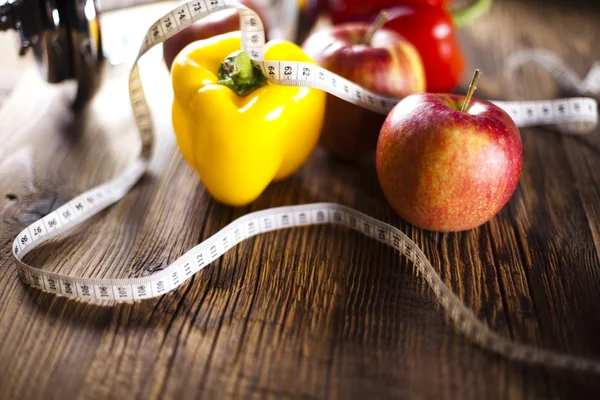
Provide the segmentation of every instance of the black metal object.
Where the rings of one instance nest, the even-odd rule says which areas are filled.
[[[48,82],[57,83],[72,79],[77,81],[77,102],[86,101],[94,93],[99,83],[99,75],[103,59],[98,8],[94,0],[0,0],[0,30],[14,30],[19,33],[21,45],[19,54],[24,55],[30,49],[34,54],[43,76]]]

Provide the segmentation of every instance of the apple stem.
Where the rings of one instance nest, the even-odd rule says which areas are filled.
[[[389,18],[389,14],[385,11],[381,11],[376,19],[371,26],[370,26],[365,34],[361,43],[365,45],[370,45],[373,37],[376,31],[383,26]]]
[[[461,112],[465,112],[468,108],[472,97],[475,90],[477,89],[476,84],[483,72],[479,69],[475,69],[474,74],[469,86],[466,97],[465,98],[461,107]]]

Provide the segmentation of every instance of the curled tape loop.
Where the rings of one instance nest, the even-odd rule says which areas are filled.
[[[534,62],[542,67],[553,77],[555,81],[564,91],[578,95],[585,95],[595,97],[600,97],[600,62],[595,62],[585,78],[581,79],[578,74],[561,60],[557,55],[546,49],[530,49],[515,52],[510,55],[506,62],[507,72],[512,74],[518,68],[529,62]]]
[[[593,115],[597,107],[595,100],[587,98],[565,99],[548,102],[539,101],[531,102],[529,106],[519,112],[519,114],[511,112],[513,106],[502,107],[513,117],[519,126],[544,125],[565,134],[584,134],[593,132],[597,126],[597,116]],[[590,96],[594,98],[600,98],[600,62],[595,62],[585,79],[580,78],[577,73],[564,63],[557,55],[546,49],[529,49],[511,53],[506,62],[506,70],[509,77],[513,75],[517,69],[530,62],[536,63],[546,70],[558,85],[562,91],[579,96]],[[530,122],[543,114],[550,115],[550,121],[540,122]],[[532,118],[528,118],[523,112],[535,113]],[[559,116],[559,120],[551,121],[554,116]],[[583,118],[578,117],[585,114]]]
[[[600,374],[600,362],[541,349],[513,341],[498,335],[477,319],[442,280],[419,247],[398,229],[345,206],[331,203],[321,203],[268,209],[248,214],[234,221],[210,238],[196,246],[166,268],[147,276],[124,279],[104,279],[84,278],[40,270],[22,262],[23,257],[40,244],[81,223],[124,197],[147,170],[154,140],[153,126],[144,93],[137,62],[147,51],[203,17],[221,10],[235,8],[239,10],[242,33],[242,47],[261,68],[272,83],[319,88],[357,105],[385,114],[396,104],[397,100],[379,96],[339,76],[312,64],[297,62],[263,62],[264,28],[257,14],[233,0],[200,0],[182,4],[155,22],[146,33],[129,78],[129,89],[132,108],[142,143],[141,156],[119,176],[82,194],[24,229],[14,241],[12,249],[20,279],[25,283],[42,290],[70,297],[95,301],[135,301],[159,296],[175,289],[192,276],[244,240],[260,233],[298,226],[330,223],[346,226],[391,246],[412,261],[460,332],[477,345],[513,360],[552,367],[563,367]],[[597,105],[594,99],[577,98],[542,102],[496,102],[499,106],[507,110],[519,126],[557,123],[567,121],[597,122]]]

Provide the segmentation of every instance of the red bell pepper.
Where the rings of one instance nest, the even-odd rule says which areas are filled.
[[[425,69],[428,92],[447,92],[452,90],[460,81],[463,75],[465,64],[463,55],[455,36],[455,26],[464,25],[486,12],[492,0],[475,0],[468,8],[451,13],[445,7],[446,0],[379,0],[368,3],[357,0],[339,0],[329,4],[333,23],[361,21],[373,21],[381,8],[386,9],[390,18],[384,27],[394,30],[411,42],[420,53]]]
[[[426,87],[428,92],[449,92],[459,83],[462,78],[465,68],[465,61],[461,50],[455,37],[451,14],[442,7],[420,6],[400,6],[388,10],[390,18],[384,26],[399,33],[414,45],[420,53],[425,70],[426,80]]]

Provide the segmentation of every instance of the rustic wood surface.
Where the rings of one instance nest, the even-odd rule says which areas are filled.
[[[82,113],[74,116],[69,107],[73,87],[43,85],[30,59],[12,70],[15,84],[0,110],[0,337],[0,398],[30,399],[67,398],[312,398],[423,398],[450,399],[599,398],[599,377],[522,366],[474,347],[457,333],[414,268],[382,244],[338,227],[324,226],[274,232],[247,240],[171,294],[158,299],[109,307],[68,300],[25,287],[16,277],[9,245],[22,228],[77,194],[116,175],[137,156],[138,144],[127,102],[127,65],[107,66],[102,90]],[[121,202],[64,236],[32,252],[25,261],[52,270],[97,277],[136,276],[172,262],[191,247],[244,213],[269,207],[321,201],[339,202],[398,226],[421,246],[443,278],[481,319],[504,335],[543,347],[600,358],[600,133],[578,138],[564,136],[542,129],[523,129],[524,167],[518,190],[498,216],[480,228],[464,233],[443,234],[424,232],[400,220],[387,205],[377,182],[373,161],[354,166],[330,159],[320,150],[289,180],[271,185],[253,205],[237,210],[213,202],[194,173],[182,160],[173,141],[169,107],[171,96],[167,72],[155,54],[144,67],[144,75],[153,77],[148,92],[158,132],[158,144],[150,172]],[[471,68],[480,67],[485,71],[477,96],[500,99],[543,99],[561,95],[553,81],[538,67],[529,64],[513,77],[504,75],[503,62],[510,51],[532,47],[547,47],[562,57],[583,76],[600,53],[600,10],[591,3],[530,1],[496,1],[492,11],[460,34]],[[104,16],[105,30],[122,29],[119,18],[139,10]],[[135,18],[142,26],[159,15],[165,4],[145,9],[150,18]],[[12,60],[3,57],[0,62],[3,73]],[[3,53],[14,49],[1,41]]]

